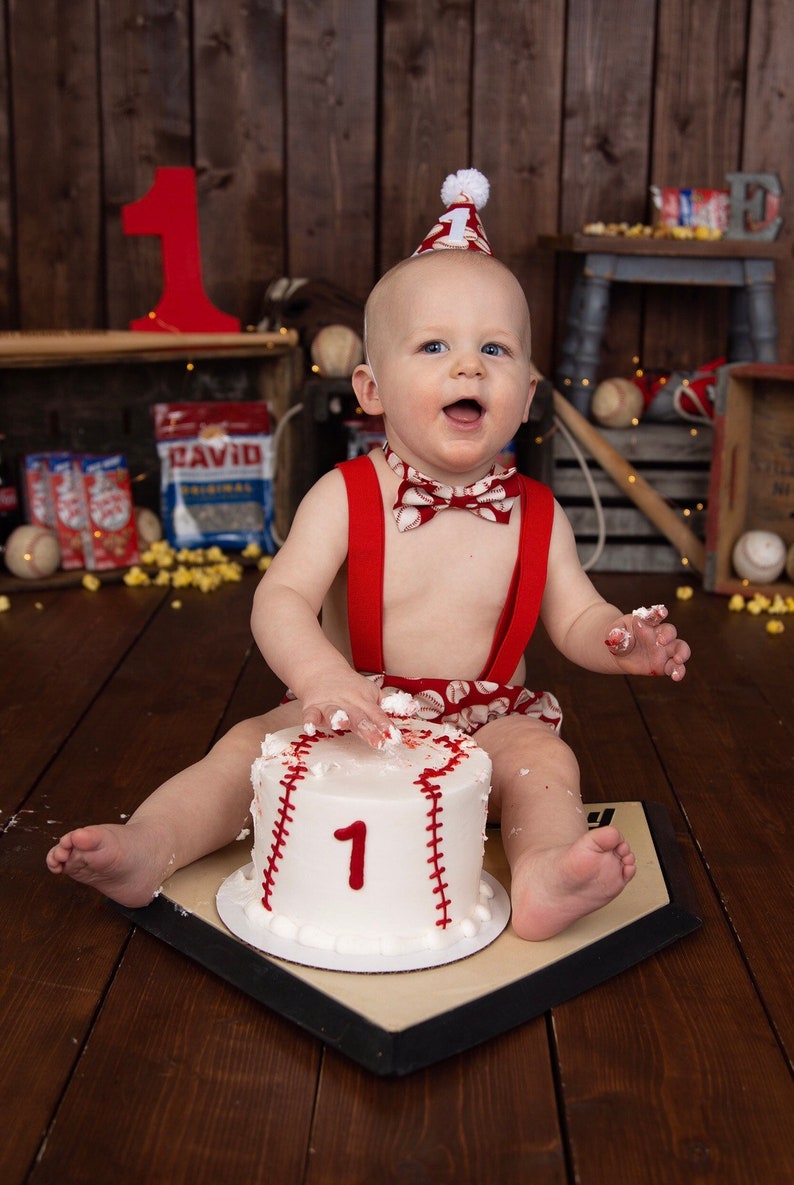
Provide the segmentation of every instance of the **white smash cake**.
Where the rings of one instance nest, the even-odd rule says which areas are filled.
[[[491,761],[469,736],[451,726],[402,719],[392,727],[392,739],[378,751],[352,733],[289,728],[267,736],[252,769],[254,840],[252,865],[231,877],[236,923],[223,920],[250,943],[273,954],[272,941],[308,950],[294,961],[314,963],[312,951],[332,952],[331,961],[315,964],[345,968],[345,957],[372,957],[385,959],[401,956],[405,965],[427,966],[459,957],[486,944],[479,931],[491,924],[492,881],[482,871]],[[435,956],[461,944],[460,952]]]

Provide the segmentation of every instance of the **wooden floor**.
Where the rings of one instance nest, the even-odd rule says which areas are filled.
[[[198,759],[221,729],[275,702],[278,690],[252,646],[247,625],[254,576],[210,595],[183,591],[178,612],[167,591],[108,586],[95,595],[78,589],[23,593],[0,618],[2,870],[2,1033],[0,1181],[16,1182],[286,1185],[452,1185],[697,1183],[780,1185],[794,1179],[792,1055],[794,1016],[791,984],[792,846],[794,617],[780,637],[766,635],[763,619],[729,613],[725,600],[697,591],[688,603],[675,603],[676,576],[598,576],[597,585],[626,609],[665,600],[696,653],[685,683],[598,677],[570,667],[537,638],[531,652],[536,683],[555,689],[566,710],[566,736],[580,757],[587,800],[649,799],[667,806],[699,904],[704,926],[641,964],[513,1031],[404,1079],[378,1079],[138,928],[92,890],[46,873],[43,854],[60,832],[82,821],[123,819],[168,772]]]

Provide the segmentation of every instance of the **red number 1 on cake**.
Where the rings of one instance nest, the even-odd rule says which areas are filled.
[[[360,890],[364,883],[364,858],[367,828],[363,821],[357,821],[344,828],[337,829],[334,833],[334,838],[343,842],[352,841],[350,861],[349,885],[352,890]]]

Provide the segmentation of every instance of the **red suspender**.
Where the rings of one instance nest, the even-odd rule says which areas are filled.
[[[338,465],[346,483],[349,508],[348,583],[348,616],[353,666],[361,672],[384,673],[382,637],[383,582],[385,545],[384,509],[375,467],[366,455]],[[518,555],[509,590],[487,662],[480,680],[508,684],[518,666],[538,619],[546,578],[548,552],[554,513],[553,495],[548,487],[521,475],[522,520]]]
[[[554,500],[550,488],[521,474],[522,517],[519,550],[510,588],[481,680],[509,684],[521,659],[537,622],[546,581],[548,554],[554,514]]]
[[[385,532],[383,503],[375,466],[367,456],[360,457],[338,465],[347,486],[349,514],[349,532],[347,574],[348,619],[353,667],[360,672],[379,673],[384,671],[382,640],[382,621]]]

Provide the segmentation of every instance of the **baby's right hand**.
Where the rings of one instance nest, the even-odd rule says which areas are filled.
[[[346,675],[334,678],[327,686],[319,685],[302,699],[304,724],[310,729],[326,727],[336,731],[353,731],[374,748],[381,749],[393,736],[393,723],[379,705],[379,689],[372,681],[350,669]]]

